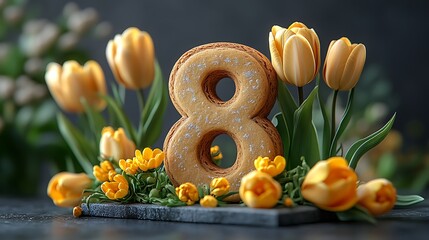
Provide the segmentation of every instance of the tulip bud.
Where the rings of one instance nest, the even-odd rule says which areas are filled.
[[[248,206],[254,208],[269,208],[274,207],[277,203],[282,193],[281,185],[268,174],[263,172],[253,171],[243,177],[241,183],[239,190],[239,194],[242,201]]]
[[[392,209],[396,201],[396,190],[390,181],[383,179],[376,179],[369,182],[358,187],[357,191],[358,199],[358,204],[367,209],[372,215],[377,216],[386,213]]]
[[[120,128],[116,131],[111,127],[105,127],[102,131],[102,135],[100,141],[100,156],[105,159],[110,158],[116,161],[123,159],[133,158],[136,147],[133,141],[128,138],[122,128]]]
[[[208,208],[215,208],[218,204],[218,202],[216,198],[210,195],[208,195],[204,196],[200,201],[200,205],[203,207]]]
[[[180,201],[184,202],[188,205],[193,205],[197,200],[198,202],[199,198],[197,187],[194,184],[187,182],[182,184],[178,187],[176,187],[176,194],[178,197]]]
[[[313,80],[317,74],[320,66],[320,46],[319,39],[315,31],[306,27],[303,23],[295,22],[286,29],[279,26],[273,26],[272,30],[269,34],[269,45],[271,56],[271,62],[279,78],[285,82],[300,87],[304,86]]]
[[[325,161],[320,161],[310,169],[303,182],[301,188],[301,192],[304,198],[322,209],[330,211],[344,211],[354,206],[357,201],[356,189],[357,185],[357,175],[348,165],[347,161],[341,157],[332,157]]]
[[[82,98],[86,99],[89,105],[101,111],[105,108],[106,104],[104,100],[98,95],[107,93],[104,75],[101,68],[97,62],[93,61],[88,61],[83,67],[73,60],[67,61],[62,66],[56,63],[52,63],[48,64],[45,76],[45,79],[51,94],[58,104],[64,111],[80,113],[84,111],[84,107],[81,101]]]
[[[116,35],[114,39],[109,41],[106,50],[107,59],[111,69],[117,81],[122,85],[130,89],[138,89],[147,87],[153,82],[155,71],[155,60],[154,47],[151,36],[147,33],[136,28],[129,28],[124,31],[122,35]]]
[[[86,174],[82,173],[78,174],[66,172],[62,172],[53,176],[48,185],[47,192],[48,196],[53,200],[54,204],[60,207],[73,207],[79,205],[82,199],[83,195],[83,191],[91,186],[92,181]]]
[[[211,182],[210,184],[211,194],[215,196],[221,196],[229,192],[230,186],[229,182],[226,178],[222,177],[218,177],[220,178],[214,178]]]
[[[366,57],[366,47],[362,44],[352,44],[348,38],[344,37],[340,39],[332,41],[329,46],[323,69],[323,76],[326,83],[331,89],[338,90],[349,90],[355,87],[363,69]]]

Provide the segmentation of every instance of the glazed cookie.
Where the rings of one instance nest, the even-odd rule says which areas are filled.
[[[212,43],[193,48],[184,54],[176,63],[170,75],[169,88],[171,100],[182,117],[170,130],[165,140],[164,146],[165,158],[165,168],[173,184],[177,186],[185,182],[191,182],[196,185],[209,184],[212,179],[218,177],[225,177],[231,183],[231,191],[238,191],[242,177],[254,169],[253,161],[259,156],[266,156],[273,158],[277,155],[282,154],[282,147],[280,138],[276,129],[266,117],[271,110],[277,96],[277,82],[275,72],[268,59],[262,54],[247,46],[231,43]],[[237,148],[237,157],[235,163],[229,168],[221,168],[214,164],[210,156],[210,148],[213,141],[219,134],[228,134],[234,141]],[[216,94],[216,84],[224,77],[229,77],[234,81],[236,90],[232,98],[227,101],[222,101]],[[232,201],[238,201],[240,196],[236,195],[228,199]]]

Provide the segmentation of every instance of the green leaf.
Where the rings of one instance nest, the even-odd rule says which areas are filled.
[[[345,111],[337,130],[335,134],[330,147],[329,156],[334,156],[336,155],[337,145],[339,139],[347,127],[347,126],[350,121],[352,114],[352,107],[354,92],[354,87],[350,92]]]
[[[396,201],[395,206],[407,206],[411,205],[424,201],[424,198],[418,195],[397,195],[397,197]]]
[[[279,103],[282,112],[289,130],[293,130],[294,122],[294,114],[298,107],[288,89],[284,83],[280,80],[278,80],[278,94],[277,99]]]
[[[86,99],[82,98],[81,103],[83,104],[90,129],[95,138],[95,142],[99,144],[101,136],[101,131],[106,125],[105,121],[101,113],[97,111],[92,107],[89,105]]]
[[[377,145],[386,137],[390,130],[394,122],[396,116],[396,112],[392,117],[382,128],[370,135],[362,139],[355,142],[350,148],[346,154],[346,158],[349,162],[349,166],[354,169],[355,169],[361,156],[371,149]]]
[[[376,223],[376,219],[369,214],[366,210],[360,207],[356,206],[346,211],[340,212],[336,212],[337,216],[338,217],[340,221],[365,221],[374,224]]]
[[[166,109],[168,98],[168,90],[166,85],[163,80],[162,72],[158,62],[155,62],[155,78],[149,94],[147,102],[141,114],[139,127],[138,134],[138,140],[139,146],[143,147],[148,146],[152,146],[161,134],[162,130],[162,123],[163,115]]]
[[[330,120],[327,113],[326,108],[321,99],[320,96],[319,91],[317,95],[317,96],[322,115],[324,124],[323,125],[323,130],[322,149],[322,159],[326,159],[329,157],[329,153],[331,140],[331,135]]]
[[[124,104],[125,100],[125,88],[119,85],[119,86],[112,84],[111,87],[115,101],[121,106]]]
[[[111,97],[107,95],[101,97],[106,100],[108,106],[111,111],[111,113],[115,115],[115,119],[117,119],[119,123],[124,129],[128,137],[132,139],[134,143],[137,143],[137,136],[136,132],[128,118],[123,111],[118,102],[117,102]]]
[[[305,101],[302,104],[295,112],[294,117],[294,127],[289,157],[287,167],[288,170],[295,168],[297,166],[301,165],[300,157],[304,157],[309,166],[311,167],[320,160],[319,146],[317,137],[317,133],[314,125],[312,121],[312,111],[313,103],[318,91],[318,87],[316,86]]]
[[[92,146],[91,142],[87,141],[83,135],[71,124],[71,122],[60,113],[57,115],[57,119],[60,132],[67,143],[71,149],[76,158],[83,169],[88,175],[92,174],[93,162],[97,161],[97,152]]]
[[[274,126],[275,126],[280,135],[282,142],[283,150],[283,154],[286,159],[289,159],[290,141],[290,137],[288,127],[286,123],[286,121],[283,114],[280,112],[273,117],[272,122]]]

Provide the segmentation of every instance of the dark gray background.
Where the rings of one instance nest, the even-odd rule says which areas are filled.
[[[206,43],[220,41],[236,42],[248,45],[260,51],[269,57],[268,34],[272,25],[277,24],[286,27],[294,21],[300,21],[315,29],[319,36],[321,45],[322,62],[330,41],[347,35],[351,41],[365,43],[367,50],[366,66],[375,65],[380,66],[385,75],[393,84],[392,99],[398,99],[398,103],[394,110],[398,112],[395,128],[402,131],[409,144],[417,143],[423,146],[428,145],[427,126],[428,119],[426,94],[429,84],[427,77],[429,49],[426,44],[429,33],[428,17],[429,13],[429,1],[420,0],[398,1],[381,0],[347,1],[334,0],[314,1],[305,0],[297,1],[248,0],[244,1],[221,0],[213,1],[191,0],[165,0],[149,1],[135,0],[131,1],[103,0],[77,0],[80,7],[94,7],[99,11],[101,20],[109,21],[113,26],[111,37],[131,26],[135,26],[150,33],[155,43],[157,57],[163,70],[166,81],[175,62],[184,52],[195,46]],[[59,15],[66,1],[50,0],[37,0],[29,4],[37,6],[41,15],[52,17]],[[106,42],[88,41],[85,45],[90,47],[93,58],[101,63],[107,77],[111,82],[113,78],[104,55]],[[162,140],[170,127],[180,117],[170,103],[164,122],[164,131]],[[132,108],[138,105],[134,102],[130,102],[128,112],[134,112]],[[411,126],[418,130],[411,134],[408,130]],[[360,97],[365,97],[365,93],[360,93]],[[163,143],[160,139],[158,146]]]

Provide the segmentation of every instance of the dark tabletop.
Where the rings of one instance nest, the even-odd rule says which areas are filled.
[[[354,222],[326,222],[273,228],[269,227],[258,227],[204,224],[198,224],[148,221],[142,220],[87,217],[76,218],[72,216],[71,209],[67,209],[55,207],[48,199],[21,199],[0,197],[0,239],[129,239],[232,239],[360,239],[429,239],[429,200],[405,209],[394,209],[386,216],[379,218],[376,225]]]

